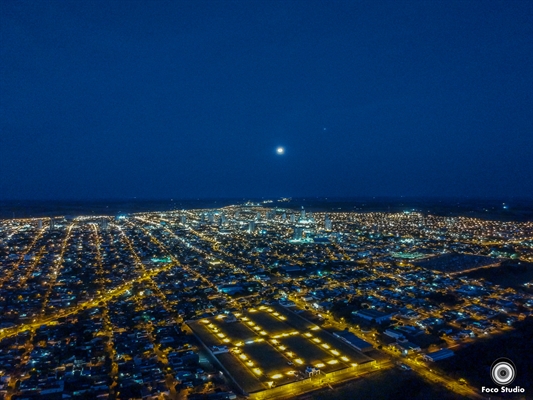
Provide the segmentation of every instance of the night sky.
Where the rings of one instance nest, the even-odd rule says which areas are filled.
[[[533,1],[272,1],[24,1],[4,0],[0,2],[0,199],[188,198],[290,196],[533,196]]]

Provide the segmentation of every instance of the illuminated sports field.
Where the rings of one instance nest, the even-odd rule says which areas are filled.
[[[314,376],[324,376],[331,373],[351,369],[355,371],[358,367],[374,361],[374,360],[339,340],[332,335],[294,313],[278,305],[250,309],[245,313],[236,315],[238,320],[234,322],[225,322],[226,316],[221,315],[207,319],[187,322],[197,336],[213,354],[244,392],[250,394],[310,378],[306,368],[310,367],[321,373]]]

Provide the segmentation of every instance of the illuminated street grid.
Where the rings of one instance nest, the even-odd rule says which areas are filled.
[[[317,326],[300,318],[295,314],[277,305],[267,306],[262,305],[242,313],[236,313],[237,321],[227,323],[228,316],[221,314],[216,317],[187,322],[205,345],[211,350],[232,376],[237,376],[245,392],[250,393],[293,382],[309,376],[307,371],[310,367],[324,374],[372,362],[373,359],[343,343]],[[216,354],[221,349],[225,352]]]
[[[411,211],[399,213],[315,212],[287,209],[268,201],[266,205],[250,204],[213,209],[181,210],[118,216],[89,216],[4,220],[0,221],[0,394],[9,399],[15,396],[38,396],[49,399],[73,396],[124,398],[152,396],[183,397],[188,390],[205,393],[231,390],[213,378],[217,370],[203,370],[198,363],[199,349],[190,335],[180,329],[184,320],[213,320],[223,337],[199,334],[211,344],[236,347],[234,341],[255,341],[241,348],[254,364],[250,367],[230,352],[216,355],[240,384],[254,390],[299,379],[287,373],[313,367],[329,372],[357,362],[362,355],[322,330],[310,331],[309,323],[276,305],[299,306],[319,326],[327,325],[330,331],[348,330],[374,346],[372,357],[399,359],[422,376],[464,395],[476,396],[475,388],[431,372],[431,364],[422,356],[443,346],[456,350],[480,338],[511,330],[515,322],[532,315],[533,299],[527,290],[533,282],[522,282],[515,290],[463,276],[465,270],[523,263],[533,260],[533,223],[488,221],[473,218],[433,216]],[[368,309],[387,316],[381,328],[355,315]],[[420,350],[402,350],[402,343],[384,335],[385,328],[394,334],[402,334]],[[248,320],[225,324],[215,318],[230,313]],[[348,310],[341,319],[335,310]],[[409,353],[400,359],[401,350]]]

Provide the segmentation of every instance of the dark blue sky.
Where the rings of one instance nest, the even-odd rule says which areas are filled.
[[[533,196],[533,1],[247,1],[0,1],[0,199],[151,197],[160,198],[290,196]],[[277,146],[285,146],[287,152],[280,157],[274,153]]]

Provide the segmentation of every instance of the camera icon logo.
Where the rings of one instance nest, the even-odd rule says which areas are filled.
[[[514,364],[510,359],[506,358],[499,358],[494,361],[491,367],[491,377],[494,383],[502,386],[506,386],[511,384],[514,380],[516,376],[516,368]]]

